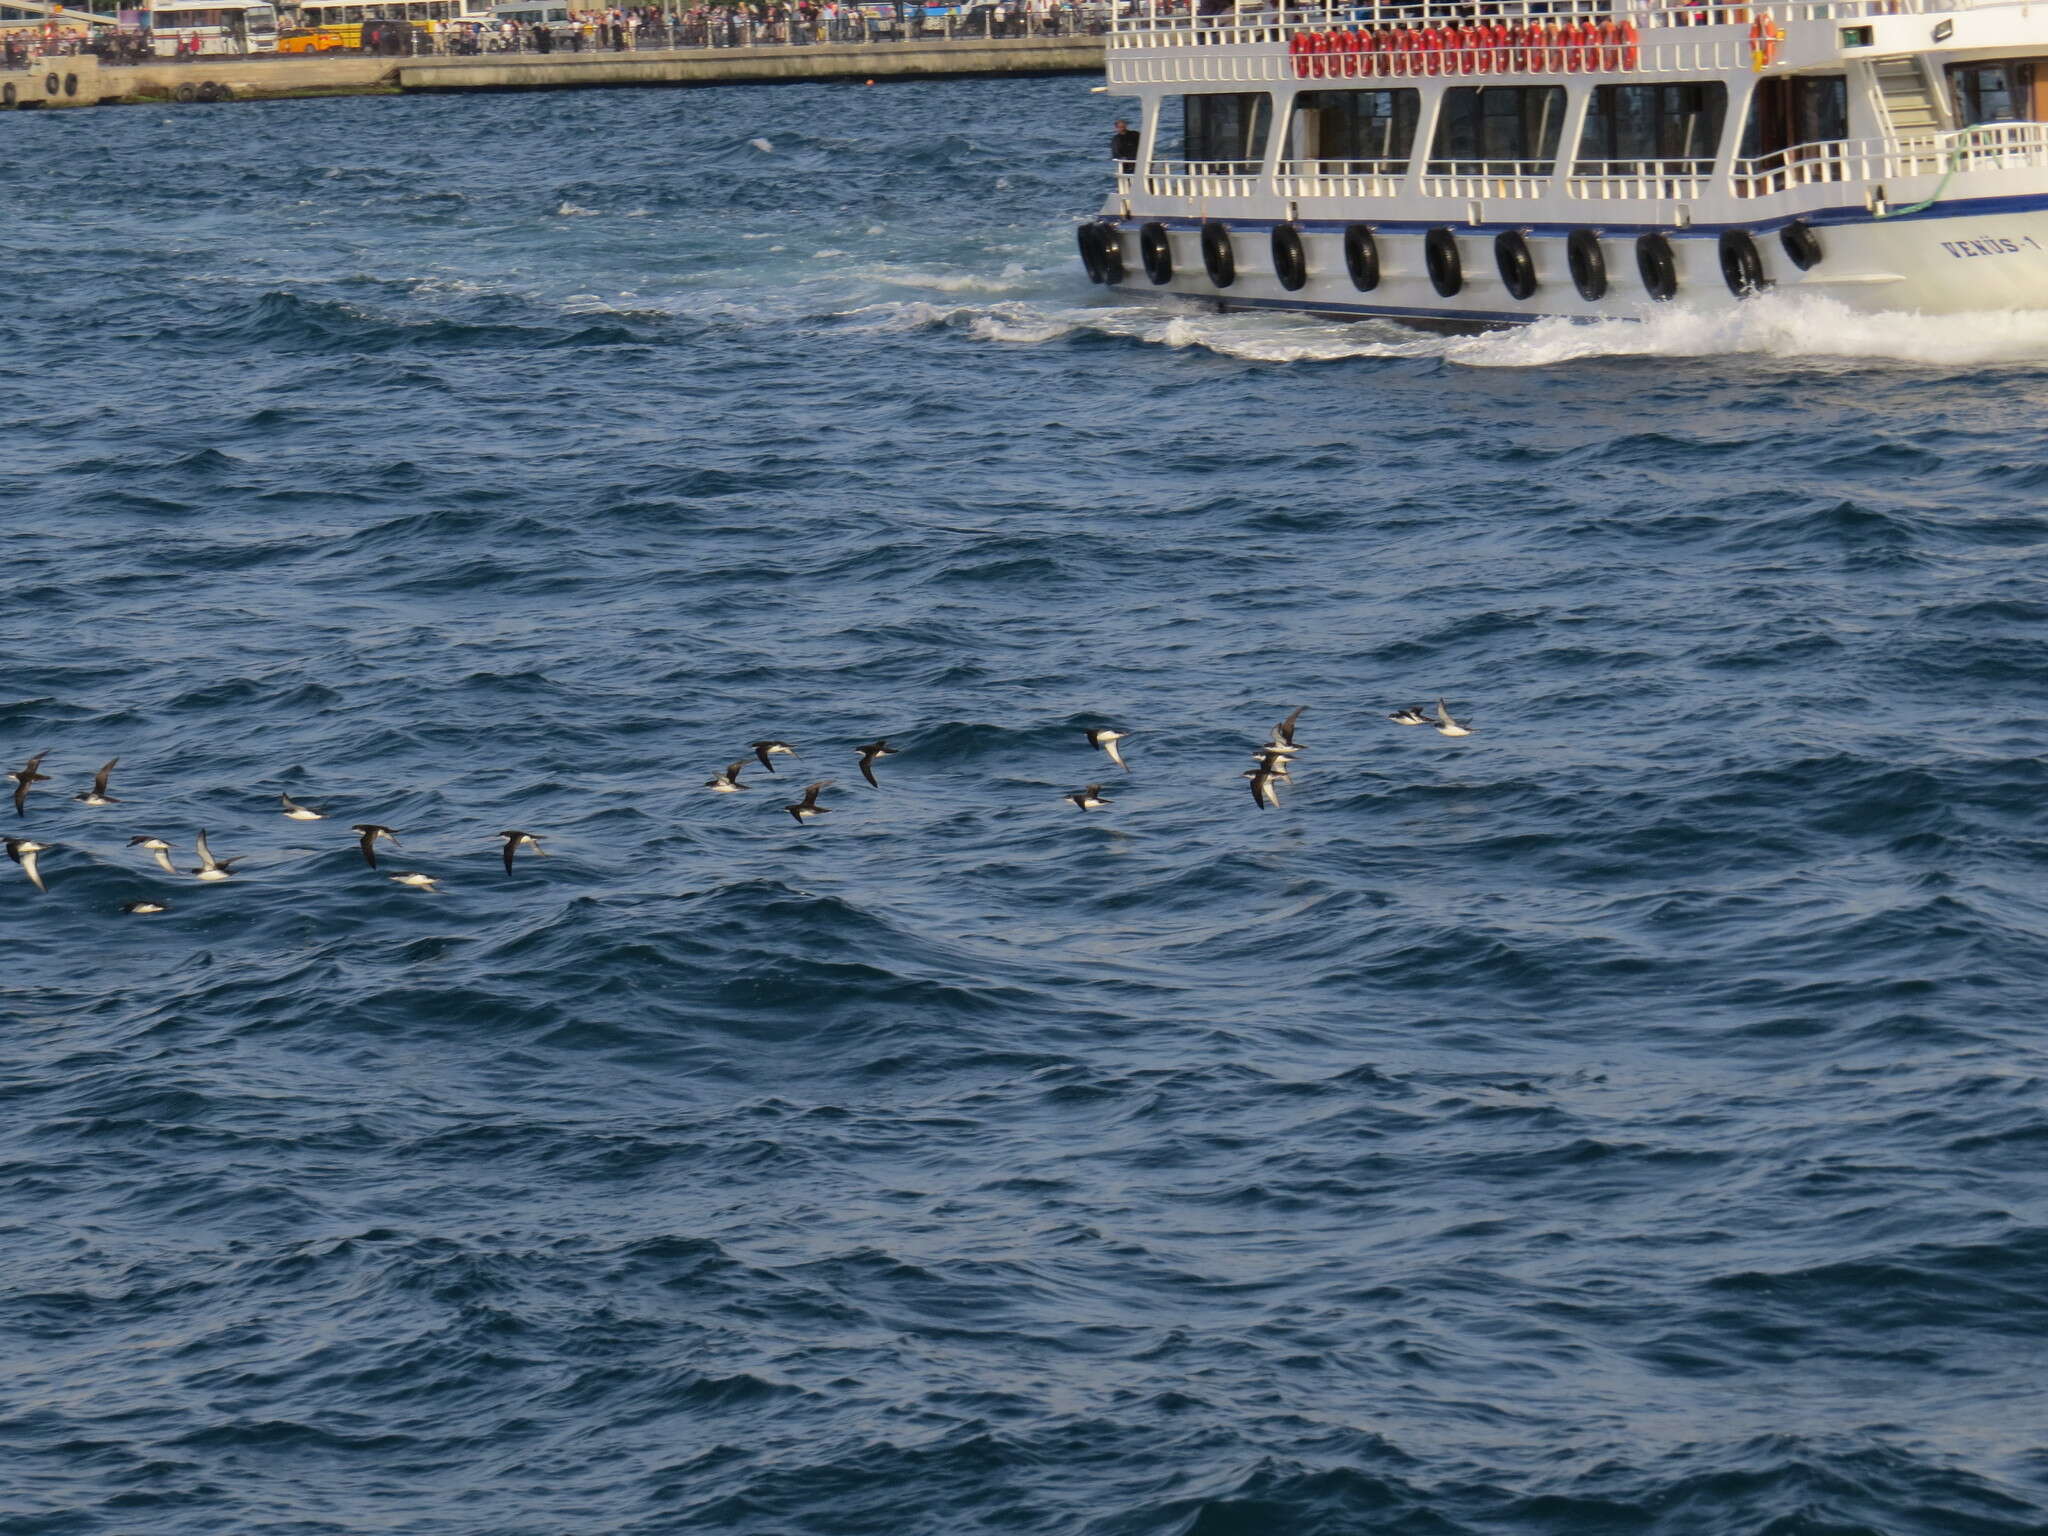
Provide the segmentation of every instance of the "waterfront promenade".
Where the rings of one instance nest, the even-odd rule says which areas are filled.
[[[215,56],[106,67],[86,54],[49,59],[7,77],[17,84],[15,106],[61,107],[373,94],[647,86],[695,86],[807,80],[873,80],[1100,72],[1103,67],[1103,37],[1083,34],[1058,36],[635,50],[626,52],[512,52],[384,58],[354,54]]]

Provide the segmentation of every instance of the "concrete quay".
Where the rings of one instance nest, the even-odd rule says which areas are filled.
[[[1105,44],[1100,36],[1070,37],[694,49],[611,54],[489,55],[473,58],[423,58],[398,61],[397,81],[404,92],[498,91],[589,87],[707,85],[802,80],[889,79],[1103,72]]]
[[[89,56],[46,60],[26,74],[13,74],[17,108],[234,100],[266,100],[343,95],[738,84],[803,80],[824,81],[1102,73],[1105,47],[1099,36],[1066,37],[659,50],[618,53],[497,54],[393,59],[355,56],[206,56],[197,59],[105,67]]]

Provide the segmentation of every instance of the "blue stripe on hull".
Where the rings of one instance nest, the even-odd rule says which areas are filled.
[[[1569,319],[1581,324],[1607,319],[1634,319],[1634,315],[1569,316],[1483,310],[1417,310],[1410,307],[1197,294],[1114,283],[1109,290],[1135,297],[1160,295],[1214,305],[1223,310],[1263,309],[1354,318],[1376,318],[1455,325],[1462,324],[1476,330],[1525,325],[1544,319]]]

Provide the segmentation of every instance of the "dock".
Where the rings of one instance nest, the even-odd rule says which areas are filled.
[[[77,107],[137,103],[198,103],[355,95],[749,84],[794,81],[894,80],[1103,73],[1104,39],[1094,35],[675,49],[619,52],[518,53],[392,58],[328,55],[214,56],[107,67],[88,55],[38,60],[28,73],[7,75],[19,83],[16,107]],[[52,91],[42,87],[52,75],[60,82]]]

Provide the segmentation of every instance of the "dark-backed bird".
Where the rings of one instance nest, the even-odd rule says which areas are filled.
[[[829,786],[832,781],[819,781],[806,786],[802,799],[798,802],[788,804],[784,807],[800,825],[813,817],[829,813],[830,808],[819,806],[816,802],[821,789]]]
[[[740,782],[740,775],[748,759],[742,759],[728,765],[722,772],[706,783],[704,787],[712,792],[723,793],[741,792],[749,787]]]
[[[1295,742],[1295,727],[1306,706],[1298,707],[1274,727],[1273,740],[1277,743],[1283,743],[1287,750],[1298,751],[1303,749]]]
[[[1246,771],[1242,776],[1249,780],[1255,803],[1262,808],[1276,808],[1280,805],[1276,788],[1281,776],[1269,768],[1263,767]]]
[[[124,913],[140,915],[159,914],[170,910],[167,904],[147,899],[139,899],[122,903],[120,909]]]
[[[395,849],[400,846],[397,836],[393,830],[379,824],[354,824],[351,829],[359,834],[359,846],[368,867],[377,868],[374,845],[380,837],[389,841]]]
[[[1387,718],[1394,723],[1410,726],[1426,725],[1432,723],[1429,715],[1419,706],[1407,706],[1390,713]]]
[[[39,856],[51,847],[27,838],[6,838],[5,849],[8,858],[21,866],[28,879],[39,891],[46,892],[47,888],[39,871]]]
[[[437,878],[418,872],[404,872],[389,877],[393,882],[412,888],[420,889],[432,892],[436,890]]]
[[[874,762],[883,757],[897,754],[898,749],[889,748],[886,739],[882,739],[859,747],[860,759],[859,767],[863,776],[870,785],[879,788],[872,766]]]
[[[103,765],[97,772],[91,789],[75,795],[74,800],[85,805],[97,807],[118,803],[118,797],[112,797],[107,792],[108,779],[112,769],[119,761],[118,757]]]
[[[325,813],[294,801],[289,795],[280,794],[281,812],[285,817],[298,821],[313,821],[325,819]]]
[[[1472,734],[1466,726],[1452,718],[1447,710],[1444,700],[1440,697],[1437,703],[1437,715],[1433,723],[1439,732],[1448,737],[1463,737]]]
[[[201,881],[223,881],[231,877],[235,865],[243,861],[246,855],[223,860],[217,859],[211,854],[206,832],[202,829],[195,836],[195,851],[200,861],[199,867],[191,872]]]
[[[1062,797],[1084,811],[1105,807],[1110,803],[1100,796],[1103,785],[1091,784],[1080,791]]]
[[[503,860],[507,875],[513,872],[515,851],[522,846],[530,847],[535,854],[543,857],[547,856],[539,837],[531,832],[516,830],[507,830],[497,834],[504,839]]]
[[[29,759],[21,770],[8,774],[7,778],[14,783],[13,802],[18,816],[25,817],[25,802],[30,789],[35,783],[46,781],[48,777],[37,771],[48,751],[44,751]]]
[[[1105,752],[1107,756],[1128,774],[1131,770],[1120,754],[1117,744],[1129,734],[1110,728],[1089,728],[1086,733],[1090,746]]]
[[[1258,764],[1258,771],[1271,773],[1275,777],[1284,781],[1291,780],[1290,759],[1285,753],[1269,750],[1263,750],[1254,754]]]
[[[159,866],[167,873],[175,875],[179,872],[168,858],[172,845],[158,836],[133,836],[128,843],[128,847],[141,847],[151,852]]]
[[[765,769],[772,773],[776,771],[771,759],[775,755],[784,755],[797,756],[795,749],[784,742],[772,740],[764,740],[751,743],[751,748],[755,756]]]

